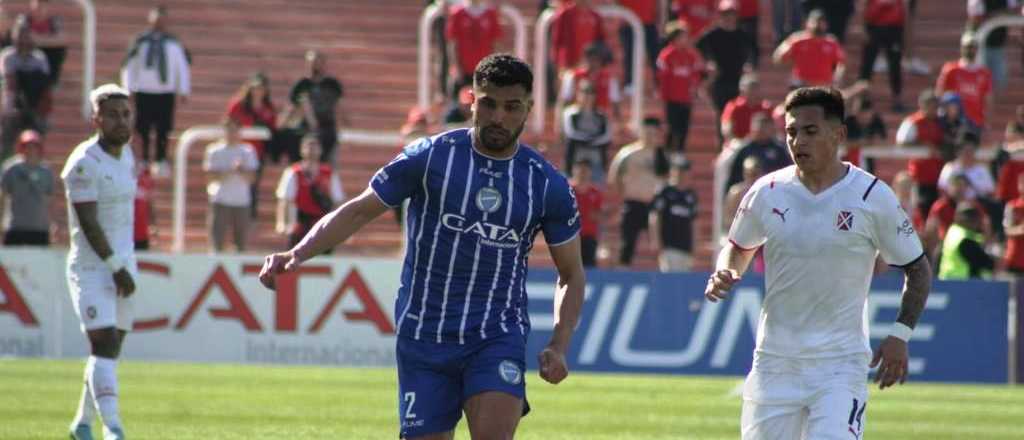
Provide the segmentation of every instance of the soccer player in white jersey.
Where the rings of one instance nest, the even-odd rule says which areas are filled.
[[[890,187],[874,176],[838,158],[837,149],[845,140],[843,97],[836,89],[813,87],[791,91],[785,102],[787,144],[795,164],[762,177],[751,187],[742,200],[729,233],[729,242],[720,254],[704,294],[712,303],[725,298],[747,268],[757,248],[763,246],[766,263],[766,291],[759,322],[752,369],[744,384],[741,428],[743,440],[860,439],[866,422],[868,368],[879,366],[875,379],[881,389],[906,381],[909,354],[907,343],[925,305],[930,288],[931,270],[913,226]],[[901,308],[889,336],[883,340],[872,356],[864,313],[875,261],[879,255],[889,265],[901,267],[905,274]]]
[[[116,366],[123,340],[133,321],[132,301],[137,275],[133,236],[133,203],[136,190],[133,153],[130,144],[133,116],[127,91],[113,84],[97,87],[90,95],[96,135],[79,144],[71,153],[61,173],[66,192],[70,235],[70,249],[67,260],[67,276],[70,294],[81,323],[81,328],[89,340],[90,352],[85,369],[83,391],[71,430],[71,439],[92,439],[91,424],[97,408],[104,426],[104,439],[124,439],[124,429],[119,417]]]

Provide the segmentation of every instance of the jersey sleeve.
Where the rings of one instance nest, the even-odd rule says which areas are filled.
[[[422,182],[427,169],[432,141],[428,138],[423,138],[410,144],[404,148],[402,152],[389,163],[377,171],[371,179],[370,184],[371,188],[381,201],[390,207],[395,207],[401,204],[403,200],[413,195],[422,188]]]
[[[97,172],[86,156],[82,155],[67,164],[62,172],[61,177],[64,183],[67,199],[74,203],[85,202],[93,202],[98,200],[98,191]]]
[[[551,179],[545,195],[544,215],[541,226],[547,243],[551,246],[557,246],[568,242],[577,235],[581,227],[577,200],[574,192],[564,177],[552,169],[551,174],[555,174]]]
[[[907,214],[903,209],[894,193],[886,183],[878,180],[876,189],[871,192],[867,200],[872,206],[873,218],[872,225],[875,244],[885,262],[891,265],[903,266],[913,262],[923,254],[923,247],[911,221]]]
[[[746,250],[752,250],[764,244],[767,239],[767,234],[760,217],[760,206],[764,205],[760,201],[764,188],[760,185],[756,185],[744,195],[736,211],[728,236],[729,240],[736,246]]]

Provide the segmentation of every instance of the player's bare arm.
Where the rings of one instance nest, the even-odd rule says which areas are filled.
[[[343,242],[369,222],[389,209],[377,196],[372,189],[367,188],[363,193],[321,218],[304,238],[295,247],[288,251],[267,256],[259,277],[262,284],[270,289],[274,288],[276,275],[292,270],[304,261],[322,253],[338,244]]]
[[[728,293],[741,278],[742,274],[746,271],[756,252],[754,249],[743,249],[730,242],[720,251],[715,270],[709,278],[705,291],[705,296],[711,303],[728,297]]]
[[[872,358],[871,367],[880,366],[875,376],[875,381],[881,390],[897,383],[903,384],[907,379],[909,353],[906,339],[910,337],[908,329],[914,329],[924,309],[931,285],[932,273],[928,260],[923,256],[904,268],[905,274],[905,280],[900,311],[897,317],[896,330],[882,341]],[[904,329],[905,334],[900,334],[900,329]]]
[[[78,218],[80,227],[91,247],[101,260],[106,260],[114,254],[104,233],[97,220],[97,202],[79,202],[72,205]],[[118,296],[128,297],[134,293],[135,285],[131,275],[126,269],[123,268],[113,274]]]
[[[584,297],[585,277],[581,256],[580,241],[578,236],[563,244],[549,248],[558,273],[554,303],[554,314],[555,318],[553,334],[548,344],[538,356],[541,378],[555,385],[567,377],[568,371],[565,356],[578,321]]]

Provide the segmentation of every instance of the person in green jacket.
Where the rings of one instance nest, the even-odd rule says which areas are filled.
[[[944,280],[962,280],[974,278],[990,278],[995,267],[995,259],[988,255],[984,248],[984,239],[982,223],[984,220],[981,213],[975,205],[963,201],[957,207],[953,223],[948,230],[942,244],[942,256],[939,268],[938,278]]]

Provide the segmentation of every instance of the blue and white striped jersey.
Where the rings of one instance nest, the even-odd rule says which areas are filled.
[[[398,334],[403,337],[461,344],[509,332],[529,333],[525,287],[528,256],[537,233],[542,231],[548,243],[556,246],[574,239],[580,227],[575,197],[565,177],[532,148],[521,144],[512,158],[502,160],[488,157],[472,148],[472,129],[457,129],[411,143],[391,162],[376,173],[370,184],[377,196],[387,205],[396,206],[408,197],[410,201],[406,216],[408,243],[395,310]]]

